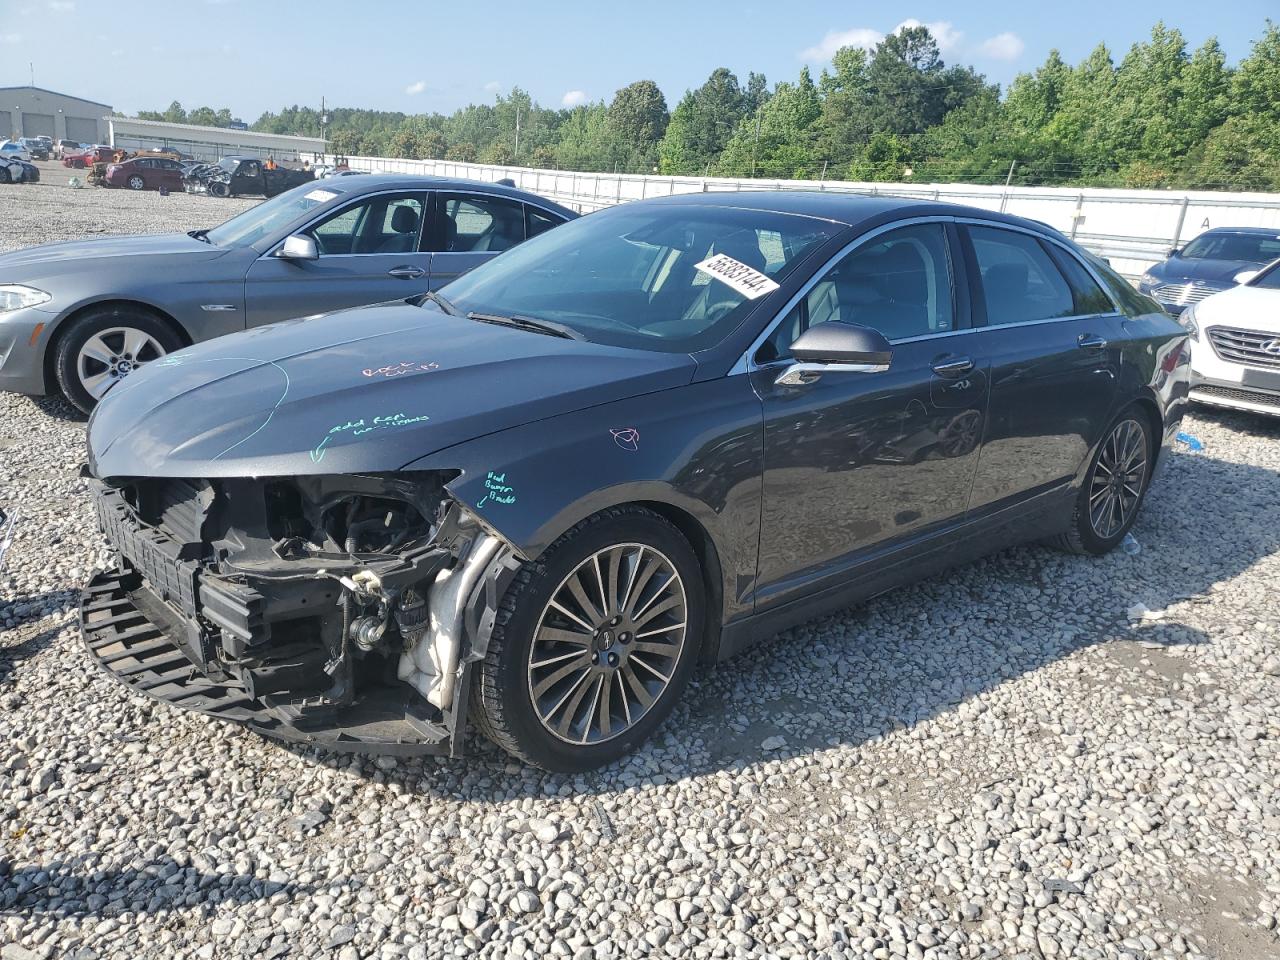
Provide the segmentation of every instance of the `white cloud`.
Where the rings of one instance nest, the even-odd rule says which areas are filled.
[[[1023,54],[1025,47],[1023,40],[1016,34],[1011,32],[1005,32],[985,40],[979,48],[982,55],[996,60],[1016,60]]]
[[[426,84],[424,80],[420,80],[408,85],[405,89],[405,93],[411,95],[416,95],[426,91]]]
[[[74,0],[50,0],[48,7],[52,12],[59,13],[67,13],[74,12],[76,5]]]
[[[563,96],[561,102],[563,107],[570,108],[583,104],[587,101],[587,94],[581,90],[569,90]]]
[[[856,47],[869,50],[873,48],[884,38],[884,34],[870,28],[856,28],[846,31],[829,31],[819,43],[800,52],[799,58],[804,61],[814,63],[829,63],[837,51],[844,47]]]
[[[120,57],[124,56],[126,51],[121,48],[116,48],[111,50],[110,55],[113,57]]]
[[[940,51],[945,52],[958,46],[963,37],[963,32],[956,29],[950,21],[938,21],[923,23],[915,18],[909,18],[896,26],[892,32],[896,33],[906,28],[923,26],[927,28],[937,44]]]
[[[484,85],[484,89],[489,92],[496,93],[500,91],[502,87],[501,83],[495,80],[489,82]]]
[[[15,33],[9,33],[7,34],[0,34],[0,43],[9,44],[16,44],[21,43],[22,39],[21,34]]]
[[[829,31],[819,43],[800,52],[799,59],[807,63],[822,64],[830,62],[838,50],[845,47],[852,47],[871,50],[885,38],[885,34],[871,27],[859,27],[841,31]],[[945,52],[958,46],[963,37],[963,31],[958,31],[950,21],[937,21],[925,23],[910,17],[898,24],[891,32],[896,33],[905,28],[923,26],[928,29],[936,42],[940,51]]]

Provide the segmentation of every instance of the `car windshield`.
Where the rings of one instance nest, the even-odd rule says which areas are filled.
[[[713,346],[739,325],[754,301],[777,288],[804,255],[842,229],[841,225],[810,217],[744,209],[664,204],[616,207],[565,224],[528,241],[447,285],[442,293],[460,312],[545,320],[568,327],[589,340],[612,345],[670,352],[693,352]]]
[[[308,211],[338,196],[341,192],[330,188],[318,188],[313,184],[307,183],[267,200],[212,229],[205,235],[208,240],[217,246],[242,247],[250,245],[288,225]]]
[[[1267,263],[1280,257],[1280,235],[1233,233],[1203,234],[1187,245],[1180,255],[1183,259],[1209,259],[1239,261],[1254,263]]]

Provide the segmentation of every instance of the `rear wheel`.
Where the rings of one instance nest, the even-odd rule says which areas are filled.
[[[1108,552],[1118,546],[1135,522],[1150,483],[1154,445],[1149,424],[1140,409],[1131,406],[1113,422],[1096,452],[1075,504],[1070,529],[1055,540],[1055,545],[1074,553],[1100,555]]]
[[[705,613],[704,591],[696,555],[679,531],[661,516],[640,507],[608,510],[578,524],[520,572],[503,601],[485,660],[478,665],[476,707],[477,723],[490,739],[522,760],[550,770],[573,772],[595,768],[620,758],[646,740],[676,705],[696,661]]]
[[[0,183],[5,184],[12,182],[9,166],[0,166]]]
[[[121,307],[96,310],[78,317],[59,340],[55,361],[58,383],[67,399],[86,414],[118,383],[135,370],[183,346],[181,338],[164,322],[153,315],[136,308]]]

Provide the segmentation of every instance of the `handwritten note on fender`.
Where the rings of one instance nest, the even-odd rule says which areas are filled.
[[[500,474],[489,471],[484,482],[486,494],[477,504],[477,509],[482,509],[488,503],[495,503],[505,505],[510,505],[516,503],[516,497],[513,487],[507,483],[506,471]]]
[[[706,273],[750,299],[755,299],[776,290],[779,284],[761,272],[724,254],[718,254],[695,265],[695,269]]]
[[[328,446],[334,441],[344,436],[360,436],[376,430],[392,429],[430,420],[429,416],[406,417],[402,412],[389,415],[373,417],[370,421],[362,418],[335,425],[329,429],[321,440],[310,452],[311,461],[318,463],[323,460]]]

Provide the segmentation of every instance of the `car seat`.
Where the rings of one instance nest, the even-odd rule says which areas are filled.
[[[416,209],[407,205],[399,205],[393,211],[391,221],[392,235],[384,238],[380,243],[375,252],[382,253],[395,253],[412,252],[416,247],[417,234],[420,217]]]

